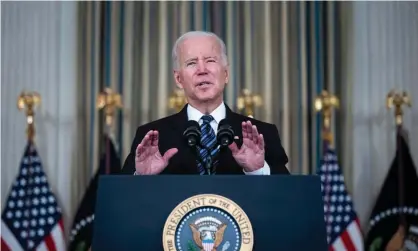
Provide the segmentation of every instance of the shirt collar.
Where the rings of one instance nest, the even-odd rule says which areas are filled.
[[[211,114],[217,124],[219,124],[220,121],[226,117],[226,108],[224,102],[222,102]],[[200,123],[201,123],[201,118],[204,114],[189,104],[188,103],[187,110],[188,120],[194,120]]]

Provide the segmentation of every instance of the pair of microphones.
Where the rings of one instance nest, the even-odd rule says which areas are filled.
[[[212,171],[212,167],[213,163],[212,157],[209,153],[209,156],[203,160],[198,153],[198,148],[206,148],[201,145],[201,129],[199,123],[193,120],[189,120],[187,123],[186,129],[183,134],[183,135],[186,140],[189,147],[196,150],[197,156],[202,164],[203,164],[207,174],[211,175]],[[221,149],[228,146],[233,142],[234,138],[234,132],[231,126],[227,123],[226,118],[220,121],[218,127],[216,137],[217,142]]]
[[[216,136],[217,142],[220,147],[225,147],[233,143],[234,137],[234,132],[232,128],[228,123],[226,119],[222,119],[219,123]],[[199,123],[198,122],[193,120],[189,120],[187,123],[186,129],[183,134],[187,142],[187,145],[191,147],[195,147],[200,145],[201,136],[201,132]]]

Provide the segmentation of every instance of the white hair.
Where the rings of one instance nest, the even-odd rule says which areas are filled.
[[[217,40],[221,49],[221,58],[223,65],[227,65],[228,62],[226,48],[224,41],[215,34],[211,32],[203,31],[191,31],[184,34],[177,39],[173,47],[172,52],[172,59],[173,69],[175,70],[179,68],[178,54],[178,50],[181,43],[186,39],[192,37],[200,36],[213,37]]]

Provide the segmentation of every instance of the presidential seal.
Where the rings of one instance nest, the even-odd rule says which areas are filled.
[[[163,230],[163,246],[165,251],[248,251],[252,250],[254,241],[252,226],[248,217],[242,209],[234,202],[222,196],[211,194],[204,194],[191,197],[180,203],[171,213],[168,217]]]

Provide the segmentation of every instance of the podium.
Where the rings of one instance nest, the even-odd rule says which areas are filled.
[[[113,176],[100,176],[94,222],[92,250],[156,251],[161,250],[193,251],[210,250],[224,251],[247,250],[263,251],[267,250],[290,251],[302,250],[319,251],[327,250],[326,236],[320,178],[316,176],[289,175],[253,176],[246,175],[238,176],[232,175],[226,176],[216,175],[212,176],[182,175],[130,176],[117,175]]]

